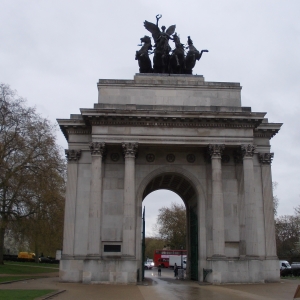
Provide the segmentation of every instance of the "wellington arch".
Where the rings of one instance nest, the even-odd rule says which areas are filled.
[[[168,189],[178,194],[185,204],[187,213],[187,247],[188,253],[187,278],[201,282],[206,281],[214,284],[266,282],[279,281],[279,267],[276,251],[271,170],[273,155],[269,141],[280,130],[281,123],[269,123],[265,112],[252,112],[251,107],[242,106],[240,83],[216,82],[207,82],[201,75],[136,74],[133,80],[100,79],[98,83],[98,101],[93,108],[81,108],[80,113],[57,121],[68,142],[66,153],[68,168],[63,248],[59,274],[63,281],[91,283],[135,283],[141,280],[142,262],[141,234],[142,216],[142,201],[150,193],[159,189]],[[211,270],[204,279],[204,270]]]

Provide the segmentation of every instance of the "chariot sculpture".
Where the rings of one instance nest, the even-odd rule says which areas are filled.
[[[203,53],[209,50],[204,50],[198,51],[188,35],[187,46],[186,46],[180,42],[180,38],[175,31],[176,25],[169,26],[167,30],[163,25],[160,30],[158,23],[162,15],[156,15],[156,24],[146,21],[144,23],[145,28],[151,33],[154,41],[154,46],[152,46],[150,37],[145,35],[145,36],[141,38],[141,49],[136,52],[135,60],[138,60],[139,68],[139,73],[157,73],[180,74],[192,74],[195,65],[197,60],[199,61]],[[174,48],[173,50],[169,44],[170,40],[174,42]],[[154,54],[153,61],[153,66],[150,58],[150,54]]]

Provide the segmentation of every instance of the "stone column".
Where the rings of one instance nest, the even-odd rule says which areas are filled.
[[[212,169],[212,215],[213,223],[212,227],[213,245],[213,257],[225,257],[225,247],[224,224],[224,214],[223,199],[222,176],[221,157],[223,149],[226,147],[223,145],[213,144],[215,145],[209,145],[209,152],[211,157]]]
[[[257,225],[257,202],[255,197],[254,182],[254,177],[253,156],[255,148],[251,143],[247,145],[241,145],[241,149],[243,158],[243,164],[244,186],[245,214],[245,220],[246,246],[246,256],[251,257],[258,256],[258,230]]]
[[[245,209],[244,188],[244,184],[243,163],[243,158],[242,153],[240,148],[239,148],[234,151],[234,158],[236,171],[236,175],[238,186],[238,204],[239,226],[239,234],[240,238],[239,247],[239,255],[240,259],[244,259],[246,255],[246,248],[245,217]]]
[[[102,159],[105,147],[105,143],[94,142],[90,144],[90,149],[92,157],[91,170],[90,196],[89,203],[89,219],[88,242],[88,248],[87,250],[88,256],[100,256],[102,251],[100,246],[101,240],[101,215],[102,193]]]
[[[65,205],[64,231],[63,248],[63,252],[62,250],[63,257],[68,256],[73,256],[74,254],[75,217],[76,206],[77,192],[77,183],[78,165],[78,161],[81,156],[81,150],[65,150],[66,157],[68,161],[67,172],[66,200]]]
[[[271,168],[271,164],[274,154],[272,153],[259,153],[259,158],[261,165],[262,182],[262,186],[264,209],[264,221],[265,227],[266,249],[266,257],[271,258],[277,258],[276,249],[275,230],[274,211],[273,200],[272,181]]]
[[[136,225],[136,210],[135,187],[135,158],[137,151],[138,147],[138,143],[122,143],[123,153],[124,151],[125,163],[124,186],[124,204],[123,208],[124,212],[123,223],[123,243],[122,256],[135,256],[135,241],[136,231],[135,233]]]

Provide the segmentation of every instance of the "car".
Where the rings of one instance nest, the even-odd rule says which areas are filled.
[[[146,261],[144,264],[144,268],[145,270],[152,269],[153,265],[152,267],[151,263]]]
[[[45,263],[54,264],[58,264],[59,262],[59,261],[52,257],[48,256],[46,257],[40,257],[39,260],[40,263]]]
[[[154,263],[153,259],[147,259],[147,262],[150,263],[151,266],[154,267]]]
[[[289,262],[284,260],[280,260],[279,263],[280,272],[280,276],[284,277],[287,276],[291,275],[292,273],[292,268],[289,263]]]

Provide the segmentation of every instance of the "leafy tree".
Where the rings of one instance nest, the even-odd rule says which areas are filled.
[[[159,213],[157,219],[157,227],[159,234],[160,238],[166,242],[164,243],[170,245],[171,248],[176,249],[180,249],[180,247],[186,248],[186,233],[187,229],[186,218],[186,210],[184,205],[180,205],[175,203],[171,203],[171,208],[165,207],[159,209]]]
[[[34,213],[26,217],[20,219],[12,224],[14,227],[14,236],[19,239],[27,241],[29,249],[33,249],[36,254],[36,260],[38,260],[38,255],[42,253],[49,256],[54,256],[57,249],[62,249],[63,230],[64,208],[64,178],[58,174],[55,174],[52,169],[52,175],[51,171],[46,173],[46,174],[38,183],[36,194],[39,196],[39,206]]]
[[[61,181],[58,185],[53,185],[55,176],[63,178],[65,167],[64,161],[61,157],[59,148],[56,144],[54,133],[54,126],[46,119],[44,119],[37,114],[34,108],[26,107],[24,99],[18,96],[8,85],[0,84],[0,264],[3,264],[3,254],[5,230],[10,226],[16,232],[16,227],[22,219],[27,220],[34,218],[46,207],[52,203],[55,192],[61,193],[63,184]],[[37,221],[34,226],[39,226]]]
[[[156,237],[146,237],[145,240],[145,247],[146,245],[145,253],[145,257],[153,259],[154,251],[158,249],[162,249],[166,246],[165,241],[160,238]]]

